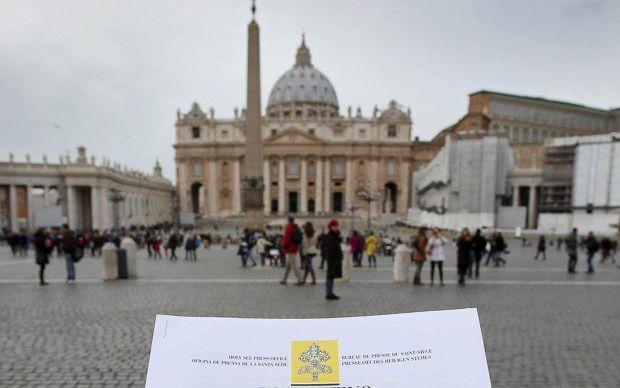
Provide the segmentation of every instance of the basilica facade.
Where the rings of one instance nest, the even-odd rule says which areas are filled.
[[[382,108],[375,107],[370,116],[364,116],[359,108],[354,111],[350,106],[345,113],[341,112],[336,92],[329,79],[313,65],[309,49],[303,39],[297,51],[293,67],[282,75],[271,90],[261,124],[262,138],[263,203],[265,215],[277,217],[291,213],[322,216],[340,213],[367,213],[369,204],[362,195],[362,191],[374,193],[378,200],[370,202],[371,215],[376,218],[384,214],[405,215],[411,203],[412,171],[434,157],[437,146],[412,139],[413,122],[410,111],[393,100]],[[245,161],[246,125],[245,110],[235,111],[232,118],[216,118],[213,109],[204,110],[195,102],[187,113],[177,112],[175,154],[179,210],[210,218],[216,218],[242,215],[242,176]]]

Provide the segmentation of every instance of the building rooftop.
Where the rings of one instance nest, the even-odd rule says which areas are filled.
[[[549,105],[553,105],[560,108],[577,109],[585,110],[594,113],[599,113],[608,114],[611,110],[593,107],[575,103],[549,99],[541,97],[536,97],[512,94],[483,89],[470,94],[469,95],[470,97],[479,94],[487,94],[513,99],[524,100],[530,102],[540,103]]]

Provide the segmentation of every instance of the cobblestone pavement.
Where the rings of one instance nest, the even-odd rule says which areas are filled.
[[[585,260],[581,254],[578,274],[571,276],[565,273],[565,255],[550,248],[547,262],[533,261],[533,249],[512,241],[506,268],[483,268],[480,280],[471,280],[465,288],[455,286],[454,252],[450,249],[446,273],[447,287],[414,287],[409,284],[392,284],[391,259],[379,258],[380,269],[354,269],[351,284],[337,284],[336,289],[343,300],[328,303],[323,297],[323,286],[284,287],[276,283],[283,271],[279,268],[242,269],[234,247],[222,251],[219,247],[200,251],[198,262],[149,260],[140,252],[138,280],[101,282],[101,259],[86,258],[77,265],[78,284],[64,285],[64,262],[54,257],[47,273],[52,285],[41,288],[36,282],[36,267],[32,258],[11,258],[6,247],[0,247],[0,387],[124,387],[144,385],[155,313],[200,316],[279,317],[285,318],[351,316],[472,307],[477,307],[480,315],[488,362],[494,387],[618,387],[620,371],[616,366],[620,357],[620,271],[615,264],[597,265],[596,274],[584,274]],[[424,281],[428,283],[428,268],[424,268]]]

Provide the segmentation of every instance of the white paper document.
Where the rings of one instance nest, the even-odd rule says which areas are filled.
[[[432,388],[486,388],[491,386],[477,309],[454,310],[348,318],[302,319],[199,318],[160,315],[156,317],[146,384],[146,388],[219,387],[252,388],[314,387],[391,388],[417,387]]]

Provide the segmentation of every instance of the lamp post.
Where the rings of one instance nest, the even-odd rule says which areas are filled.
[[[112,202],[113,206],[113,223],[114,229],[118,229],[120,221],[119,218],[118,204],[124,201],[125,197],[117,187],[112,187],[108,189],[108,199]]]
[[[371,228],[371,207],[372,203],[380,199],[383,191],[371,188],[370,181],[368,181],[366,188],[360,188],[356,191],[356,195],[367,203],[367,229],[370,230]]]

